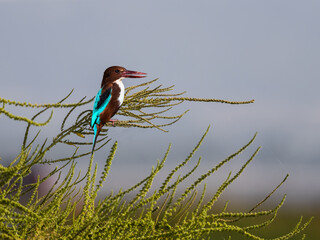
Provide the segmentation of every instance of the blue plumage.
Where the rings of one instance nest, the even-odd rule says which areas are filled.
[[[99,89],[101,90],[97,93],[95,100],[93,110],[91,122],[91,126],[94,130],[93,146],[92,151],[93,152],[96,143],[97,135],[97,124],[100,124],[100,115],[107,106],[110,101],[111,97],[112,90],[113,89],[109,88],[102,94],[101,94],[103,89]]]
[[[109,88],[102,94],[101,95],[102,89],[97,93],[94,104],[92,116],[91,122],[91,126],[93,129],[95,124],[100,124],[100,115],[102,111],[106,108],[109,102],[110,102],[112,89],[110,88]]]

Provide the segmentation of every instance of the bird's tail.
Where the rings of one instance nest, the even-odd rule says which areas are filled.
[[[101,129],[100,126],[99,127],[96,123],[93,128],[94,128],[94,134],[93,143],[92,150],[91,154],[93,154],[96,143],[96,141]]]

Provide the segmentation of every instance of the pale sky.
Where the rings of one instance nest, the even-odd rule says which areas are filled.
[[[185,157],[196,143],[209,124],[213,126],[198,155],[203,157],[203,169],[217,163],[247,142],[257,130],[258,136],[254,146],[262,146],[261,152],[241,179],[250,185],[251,191],[270,188],[280,181],[286,173],[291,173],[285,190],[295,198],[313,201],[320,198],[317,175],[320,169],[320,96],[319,92],[320,62],[320,1],[271,0],[265,1],[248,0],[220,1],[129,1],[54,1],[6,1],[0,0],[0,96],[14,100],[41,103],[58,101],[74,87],[73,101],[78,100],[84,96],[93,97],[99,89],[103,71],[110,65],[120,65],[132,70],[148,72],[148,80],[160,77],[158,83],[167,86],[175,84],[176,92],[186,91],[188,97],[217,98],[228,100],[255,100],[255,104],[233,106],[215,103],[183,104],[176,111],[191,110],[182,120],[169,128],[168,134],[153,130],[111,128],[109,132],[112,138],[119,141],[119,149],[114,165],[114,180],[121,182],[120,176],[126,175],[131,182],[140,178],[145,169],[149,170],[164,153],[169,142],[173,143],[173,150],[168,160],[172,166]],[[24,129],[24,124],[12,125],[5,116],[1,116],[1,158],[6,159],[16,155],[21,139],[11,132]],[[96,158],[103,160],[110,149],[106,147]],[[123,83],[129,87],[144,80],[127,80]],[[247,155],[254,151],[252,146]]]

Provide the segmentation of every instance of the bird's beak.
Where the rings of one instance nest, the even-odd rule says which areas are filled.
[[[121,74],[122,77],[129,78],[141,78],[146,77],[146,73],[134,71],[128,70],[124,71]]]

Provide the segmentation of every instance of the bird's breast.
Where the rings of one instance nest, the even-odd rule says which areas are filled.
[[[119,106],[122,105],[124,99],[124,95],[125,91],[123,81],[122,83],[121,79],[118,80],[113,83],[116,85],[114,88],[116,91],[120,91],[116,94],[118,95]]]

